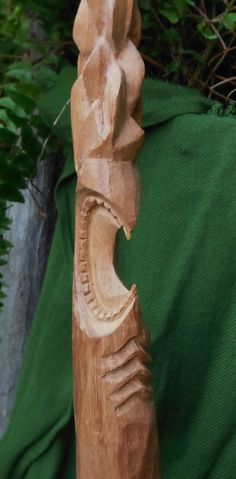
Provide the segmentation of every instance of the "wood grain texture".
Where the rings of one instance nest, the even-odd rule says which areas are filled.
[[[140,187],[134,160],[143,141],[143,131],[140,126],[140,95],[144,74],[144,66],[137,48],[140,39],[141,25],[138,9],[133,0],[82,0],[75,20],[74,39],[80,51],[78,66],[78,78],[72,89],[72,123],[75,165],[79,179],[76,196],[76,226],[74,272],[73,309],[74,404],[77,441],[77,477],[81,479],[159,479],[157,429],[153,397],[148,366],[150,358],[146,351],[148,336],[141,322],[136,287],[127,290],[117,276],[114,266],[114,250],[117,231],[122,227],[128,240],[135,225],[139,207]]]

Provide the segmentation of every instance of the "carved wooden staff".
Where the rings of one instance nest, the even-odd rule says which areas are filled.
[[[140,39],[140,17],[137,7],[132,0],[82,0],[75,20],[74,39],[80,50],[78,66],[78,78],[72,90],[72,122],[75,165],[79,178],[76,197],[76,224],[73,305],[74,406],[77,443],[77,478],[82,479],[153,479],[159,478],[157,431],[152,389],[150,385],[150,374],[148,369],[149,357],[145,349],[148,343],[147,334],[141,323],[135,286],[129,292],[119,280],[113,266],[114,247],[117,230],[123,228],[128,240],[135,224],[139,205],[140,188],[134,160],[143,140],[143,131],[140,126],[140,92],[144,75],[144,65],[136,47]]]

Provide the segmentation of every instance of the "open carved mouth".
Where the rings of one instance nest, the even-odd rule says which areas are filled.
[[[136,286],[132,286],[130,291],[127,290],[118,277],[114,268],[114,253],[116,233],[122,227],[128,240],[131,235],[130,229],[109,203],[104,199],[98,196],[90,195],[83,201],[80,212],[79,233],[79,252],[80,276],[85,300],[89,308],[97,319],[101,321],[113,321],[121,318],[124,313],[128,313],[133,306],[136,296]]]

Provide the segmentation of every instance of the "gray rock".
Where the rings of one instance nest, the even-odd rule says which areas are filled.
[[[8,263],[2,270],[7,286],[5,290],[7,297],[4,301],[4,306],[0,313],[0,436],[4,433],[9,417],[14,398],[16,383],[21,364],[25,341],[31,325],[41,286],[49,250],[54,215],[52,197],[52,176],[54,161],[50,159],[41,163],[39,167],[37,176],[34,180],[34,186],[29,185],[29,189],[24,192],[25,204],[15,204],[9,207],[9,216],[12,220],[11,229],[5,237],[14,245],[9,254]]]

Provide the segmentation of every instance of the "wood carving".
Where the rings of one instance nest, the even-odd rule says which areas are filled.
[[[76,222],[73,307],[74,404],[77,441],[77,477],[81,479],[159,479],[157,431],[152,389],[150,385],[149,356],[145,349],[148,344],[148,336],[141,322],[135,285],[128,291],[120,281],[115,272],[113,259],[116,233],[122,227],[128,240],[136,221],[139,205],[140,188],[134,160],[143,140],[143,131],[140,126],[140,93],[144,75],[144,66],[137,48],[140,38],[141,26],[139,12],[133,0],[82,0],[75,20],[74,39],[80,51],[78,66],[78,78],[72,90],[72,122],[75,166],[79,179],[76,196]]]

